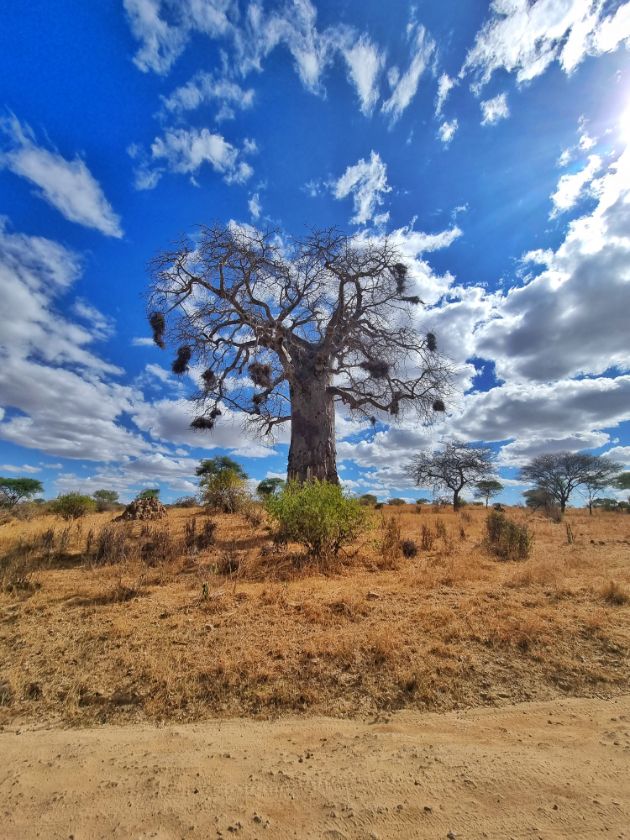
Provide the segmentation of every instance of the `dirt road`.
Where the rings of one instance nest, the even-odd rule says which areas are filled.
[[[398,713],[386,721],[369,723],[321,718],[269,722],[232,720],[160,728],[144,726],[75,730],[5,731],[0,734],[0,835],[7,840],[117,838],[290,838],[546,838],[630,837],[630,695],[612,700],[569,700],[445,714]]]

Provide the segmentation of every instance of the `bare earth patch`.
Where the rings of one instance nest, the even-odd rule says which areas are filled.
[[[0,781],[0,803],[3,815],[2,835],[5,840],[123,838],[250,838],[357,838],[556,838],[629,837],[630,818],[630,697],[611,700],[572,699],[436,715],[405,711],[369,722],[324,718],[286,718],[278,722],[230,720],[175,726],[109,726],[87,730],[6,732],[0,735],[3,765]]]

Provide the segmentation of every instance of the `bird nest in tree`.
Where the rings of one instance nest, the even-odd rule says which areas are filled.
[[[115,521],[158,520],[168,515],[165,506],[156,498],[148,498],[146,499],[136,499],[127,506],[124,511]]]

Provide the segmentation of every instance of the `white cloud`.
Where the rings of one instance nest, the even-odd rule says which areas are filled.
[[[134,59],[136,66],[144,72],[153,71],[159,74],[166,74],[184,49],[193,31],[203,32],[213,38],[226,33],[230,27],[228,15],[234,5],[232,0],[137,0],[123,0],[125,9],[132,32],[141,45]],[[168,23],[166,17],[172,19]]]
[[[361,105],[361,110],[366,116],[371,114],[379,98],[379,89],[378,84],[385,60],[385,55],[367,36],[363,35],[356,42],[342,50],[343,54],[348,66],[349,76],[357,91]]]
[[[235,82],[225,78],[217,78],[208,72],[199,71],[187,83],[179,87],[168,96],[163,98],[165,111],[177,114],[196,109],[202,105],[215,101],[221,104],[216,119],[220,120],[234,117],[235,109],[247,109],[252,106],[254,99],[254,92],[251,88],[245,89]]]
[[[260,201],[259,195],[256,191],[249,199],[248,202],[248,208],[251,215],[254,220],[256,220],[261,216],[262,207]]]
[[[443,107],[450,92],[457,83],[456,79],[451,78],[447,73],[442,73],[439,78],[438,83],[438,90],[435,107],[435,113],[436,117],[440,117],[442,115]]]
[[[445,121],[439,126],[438,133],[439,138],[444,145],[449,145],[455,134],[458,128],[458,121],[455,117],[452,121]]]
[[[550,215],[554,217],[574,207],[602,166],[602,159],[596,155],[590,155],[586,165],[580,170],[574,173],[561,175],[556,190],[551,197],[553,208]]]
[[[242,184],[252,176],[253,170],[249,163],[243,160],[243,152],[229,142],[220,134],[212,132],[205,128],[169,128],[161,137],[156,137],[151,146],[149,159],[144,159],[141,152],[135,147],[129,149],[131,156],[140,160],[136,175],[136,189],[150,189],[154,188],[165,170],[181,174],[195,175],[204,164],[208,164],[228,183]]]
[[[41,467],[35,467],[30,465],[26,465],[18,466],[5,464],[0,466],[0,472],[20,473],[35,474],[41,471]]]
[[[155,346],[155,342],[154,342],[153,338],[147,337],[133,337],[131,342],[132,346],[140,346],[144,347],[149,346]]]
[[[4,151],[0,151],[0,168],[6,168],[38,187],[37,195],[53,206],[68,220],[99,231],[105,235],[120,238],[123,234],[119,216],[113,211],[100,186],[82,159],[78,157],[68,160],[56,152],[37,145],[34,134],[29,126],[20,122],[15,116],[0,118],[0,136],[4,137]]]
[[[484,100],[479,103],[482,111],[482,125],[492,125],[509,116],[509,108],[507,102],[507,97],[505,93],[502,93],[488,100]]]
[[[606,15],[607,3],[582,0],[542,0],[532,3],[527,0],[494,0],[489,18],[478,32],[473,46],[468,54],[460,75],[471,73],[477,78],[479,87],[487,83],[495,71],[501,69],[515,74],[519,83],[527,82],[543,73],[556,60],[566,74],[571,73],[587,55],[598,55],[615,50],[622,43],[628,44],[630,37],[630,3],[622,3],[613,15]]]
[[[546,254],[547,268],[524,286],[511,289],[498,303],[493,319],[477,331],[478,355],[495,360],[499,378],[511,381],[549,382],[569,376],[598,375],[613,367],[623,370],[630,368],[630,350],[626,339],[628,304],[630,293],[630,153],[627,149],[591,187],[599,202],[593,212],[570,223],[564,240],[552,255]]]
[[[352,194],[355,213],[351,220],[355,224],[365,224],[373,219],[377,208],[383,204],[383,195],[392,190],[387,181],[387,168],[377,152],[372,151],[369,160],[361,159],[355,164],[348,167],[342,176],[333,185],[333,191],[335,199],[343,199]]]
[[[417,91],[421,77],[427,68],[434,53],[436,45],[433,39],[422,25],[413,24],[409,29],[411,37],[411,59],[408,69],[400,75],[396,67],[396,72],[390,74],[390,82],[392,89],[389,99],[385,101],[382,107],[383,112],[391,117],[391,122],[395,123],[410,104]]]

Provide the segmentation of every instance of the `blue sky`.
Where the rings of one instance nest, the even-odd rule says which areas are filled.
[[[150,344],[144,315],[148,259],[197,224],[216,221],[278,226],[290,236],[331,224],[372,237],[391,235],[405,257],[426,308],[418,314],[419,326],[433,329],[458,369],[458,395],[443,420],[427,429],[411,418],[369,430],[339,413],[338,448],[343,477],[351,491],[410,497],[425,494],[410,487],[402,469],[412,454],[451,438],[489,442],[496,450],[508,501],[519,498],[518,466],[539,452],[563,449],[605,452],[630,465],[630,120],[630,3],[565,0],[418,3],[198,0],[129,0],[99,4],[34,1],[0,7],[0,287],[0,474],[41,477],[48,494],[113,486],[127,499],[143,487],[159,485],[168,500],[194,491],[194,468],[200,458],[231,451],[257,479],[286,469],[286,431],[272,447],[247,437],[234,417],[204,437],[189,430],[194,376],[178,380],[169,373],[170,356]]]

